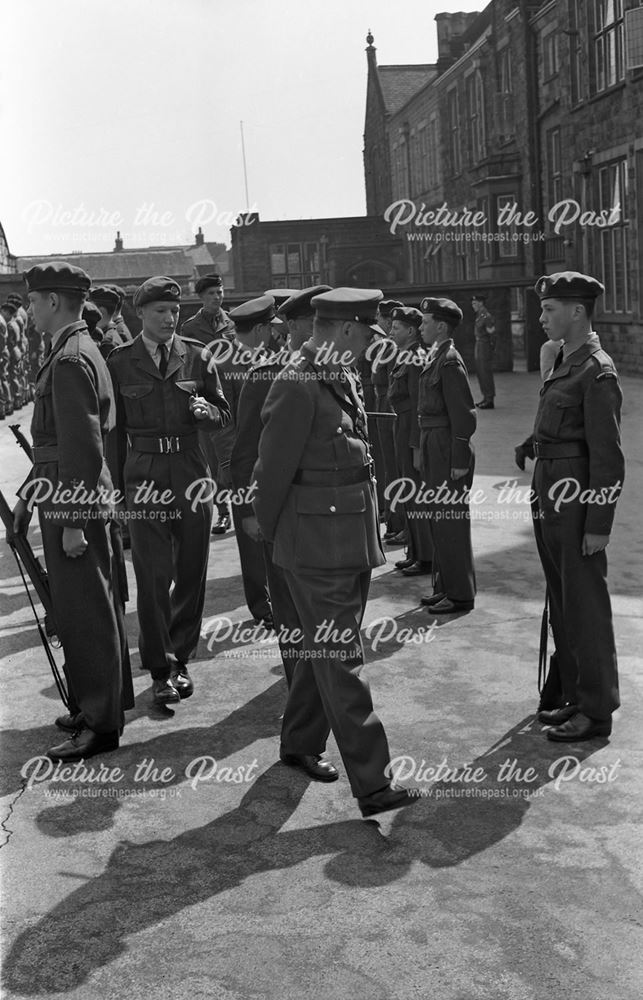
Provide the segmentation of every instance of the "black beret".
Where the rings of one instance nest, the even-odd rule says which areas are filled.
[[[126,292],[119,286],[114,284],[110,284],[105,286],[115,292],[119,299],[119,305],[122,305],[126,297]]]
[[[255,325],[260,323],[273,322],[281,323],[282,321],[276,317],[275,308],[275,299],[270,295],[264,295],[250,300],[236,307],[229,312],[229,318],[234,322],[239,333],[248,332]]]
[[[394,308],[391,314],[393,321],[397,320],[411,326],[413,326],[419,329],[422,323],[422,314],[418,308],[399,306]]]
[[[437,298],[425,297],[420,304],[421,313],[432,315],[435,320],[444,321],[455,328],[463,319],[463,313],[456,303],[449,299],[445,298]]]
[[[135,308],[157,301],[173,302],[179,304],[181,296],[181,289],[178,283],[172,279],[166,276],[157,276],[149,279],[141,284],[136,290],[133,297],[133,304]]]
[[[212,287],[223,287],[223,281],[220,275],[215,273],[213,273],[200,277],[195,284],[195,292],[198,296],[204,291]]]
[[[110,309],[114,310],[119,306],[121,301],[117,292],[110,286],[96,286],[91,289],[89,296],[92,302],[98,305],[102,305]]]
[[[377,308],[383,297],[381,290],[340,287],[316,296],[311,301],[317,315],[322,318],[351,321],[366,324],[379,333],[385,333],[376,323]]]
[[[89,329],[93,331],[102,318],[102,315],[98,307],[93,302],[89,301],[84,305],[82,313],[82,319],[86,322]]]
[[[294,295],[298,293],[298,289],[286,288],[273,288],[265,291],[264,295],[272,296],[275,302],[276,307],[279,308],[290,298]]]
[[[396,308],[403,307],[403,303],[399,301],[395,300],[382,299],[382,300],[379,304],[379,312],[382,317],[389,317],[392,315],[392,311]]]
[[[605,292],[603,284],[591,276],[572,271],[566,271],[543,276],[536,282],[535,289],[541,300],[546,298],[569,299],[581,299],[594,300]]]
[[[331,290],[331,286],[325,285],[316,285],[293,293],[289,298],[285,300],[278,310],[278,315],[289,319],[293,319],[302,316],[313,316],[315,310],[310,301],[316,296]]]
[[[65,291],[88,292],[91,286],[91,278],[84,270],[65,261],[53,261],[47,264],[37,265],[29,269],[23,276],[30,292],[41,291]]]

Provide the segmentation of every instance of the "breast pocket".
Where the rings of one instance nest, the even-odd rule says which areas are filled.
[[[356,486],[329,488],[301,487],[296,498],[296,537],[295,558],[298,567],[328,570],[347,568],[359,568],[368,564],[368,549],[366,529],[366,501],[364,491],[366,487]]]
[[[140,383],[136,384],[119,385],[119,391],[124,402],[127,427],[138,428],[143,427],[153,419],[151,394],[154,387],[152,383]]]
[[[54,427],[51,380],[37,387],[34,394],[34,408],[32,422],[32,434],[41,433],[54,433]]]

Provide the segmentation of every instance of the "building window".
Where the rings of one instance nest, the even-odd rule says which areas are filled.
[[[461,148],[460,125],[460,113],[458,93],[457,88],[452,88],[447,95],[447,106],[450,152],[450,159],[453,174],[458,175],[461,171]]]
[[[582,15],[581,6],[582,0],[570,0],[570,64],[571,86],[571,99],[573,106],[585,99],[585,87],[583,67],[584,63],[582,56],[582,39],[581,30],[585,23]]]
[[[513,93],[511,50],[508,45],[500,52],[500,93]]]
[[[561,201],[562,197],[562,177],[561,154],[561,145],[560,128],[556,128],[547,132],[547,159],[548,181],[548,190],[549,208]]]
[[[623,0],[594,0],[594,92],[599,93],[614,85],[624,77],[623,34]]]
[[[488,236],[491,231],[491,221],[489,217],[489,201],[486,197],[476,201],[476,212],[481,212],[486,219],[485,225],[475,231]],[[485,239],[476,244],[479,248],[479,261],[482,263],[488,262],[491,258],[491,242]]]
[[[629,282],[629,270],[630,266],[628,242],[629,231],[628,218],[628,175],[627,160],[623,159],[602,167],[598,171],[598,198],[600,210],[608,212],[610,225],[596,232],[593,237],[598,241],[597,256],[601,261],[602,279],[606,289],[604,297],[604,310],[609,313],[631,313],[631,304]]]
[[[496,202],[497,213],[496,218],[502,221],[498,226],[498,231],[500,235],[500,239],[498,243],[498,254],[500,258],[510,258],[518,256],[517,226],[514,222],[508,224],[504,220],[510,216],[510,206],[516,205],[516,196],[513,194],[497,195]]]
[[[477,71],[466,79],[466,99],[467,115],[468,145],[472,164],[478,163],[485,155],[484,88],[481,73]]]
[[[292,288],[301,289],[320,283],[320,256],[318,243],[290,243],[286,244],[274,244],[270,246],[271,279],[273,287]]]
[[[543,37],[542,43],[543,55],[543,79],[547,80],[558,74],[559,67],[558,58],[558,33],[556,30]]]

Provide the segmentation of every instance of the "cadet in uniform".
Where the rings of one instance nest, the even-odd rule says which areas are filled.
[[[120,306],[119,294],[109,286],[95,286],[90,293],[90,301],[100,309],[101,319],[95,329],[102,337],[99,348],[104,358],[107,359],[114,348],[121,345],[125,342],[119,333],[114,322],[114,317]]]
[[[199,341],[206,346],[223,341],[233,340],[234,334],[234,325],[230,320],[228,315],[221,307],[224,296],[223,280],[219,274],[212,273],[198,279],[195,285],[195,292],[202,302],[202,307],[195,315],[184,322],[181,328],[182,335]],[[219,481],[218,457],[213,432],[203,429],[200,433],[201,445],[206,455],[213,479]],[[217,522],[212,529],[212,534],[218,535],[226,533],[230,527],[230,513],[227,501],[218,501],[217,505],[218,517]]]
[[[328,285],[318,285],[294,293],[279,309],[279,316],[288,326],[288,351],[282,350],[267,357],[252,368],[240,394],[237,416],[237,431],[230,462],[232,483],[236,491],[246,491],[251,487],[253,471],[258,455],[258,446],[262,429],[261,412],[269,390],[276,376],[283,370],[291,354],[298,353],[303,344],[312,334],[314,311],[310,301],[317,295],[330,290]],[[301,624],[282,568],[274,563],[272,556],[272,544],[262,540],[251,502],[237,507],[242,529],[255,542],[262,541],[264,558],[274,624],[277,631],[286,680],[289,685],[302,649],[301,641],[293,639],[301,633]]]
[[[572,742],[610,735],[612,714],[619,706],[617,663],[610,598],[607,583],[607,547],[624,475],[624,462],[620,438],[621,389],[612,359],[602,349],[591,322],[595,301],[604,291],[603,285],[592,277],[575,272],[561,272],[540,278],[536,286],[542,309],[540,320],[548,339],[564,341],[555,365],[543,385],[534,427],[535,466],[532,489],[536,541],[547,584],[551,621],[566,707],[539,715],[540,720],[555,727],[547,731],[548,739]]]
[[[420,450],[422,476],[428,490],[444,489],[442,494],[435,497],[429,509],[432,539],[434,548],[434,594],[421,599],[436,615],[472,610],[476,591],[471,540],[471,530],[468,494],[472,484],[474,469],[474,454],[471,438],[476,428],[476,414],[465,365],[453,342],[452,334],[462,320],[462,310],[449,299],[426,297],[421,304],[423,319],[421,334],[424,343],[433,347],[420,378],[418,412],[421,435]]]
[[[107,287],[115,292],[118,297],[118,305],[113,317],[112,321],[121,340],[121,342],[125,343],[132,340],[132,335],[122,315],[122,308],[126,297],[123,289],[117,285],[111,284],[105,287]]]
[[[386,523],[385,542],[396,547],[407,540],[402,512],[391,513],[384,495],[387,486],[395,479],[397,470],[394,436],[394,421],[386,416],[371,420],[371,436],[375,441],[374,455],[378,482],[382,484],[382,496],[380,500]],[[391,414],[393,410],[388,396],[391,364],[388,360],[379,365],[375,359],[371,365],[371,375],[375,399],[375,412]],[[402,306],[401,301],[384,299],[379,305],[376,320],[388,339],[390,337],[393,310]]]
[[[365,416],[355,375],[349,368],[372,340],[377,303],[383,298],[380,291],[340,288],[317,296],[311,301],[316,311],[313,337],[273,383],[261,414],[264,424],[254,476],[258,487],[254,508],[262,535],[273,547],[273,559],[284,571],[304,632],[304,651],[294,671],[282,725],[281,760],[318,780],[335,781],[338,771],[321,757],[331,727],[344,762],[352,789],[364,816],[416,802],[405,789],[392,788],[386,774],[390,754],[384,729],[374,710],[368,685],[361,675],[363,655],[360,631],[373,568],[385,562],[381,547]]]
[[[98,306],[92,302],[88,302],[83,306],[82,317],[86,324],[91,338],[100,348],[102,341],[102,336],[101,331],[97,328],[102,318],[102,314]]]
[[[472,308],[475,314],[474,330],[475,342],[475,358],[476,372],[482,395],[482,399],[474,405],[480,409],[495,409],[495,386],[493,374],[493,360],[495,348],[495,326],[494,319],[485,306],[486,298],[481,295],[476,295],[471,298]]]
[[[138,590],[139,647],[143,668],[150,671],[153,681],[153,699],[157,705],[166,705],[192,695],[193,685],[186,664],[196,654],[203,612],[213,502],[198,502],[192,491],[195,483],[211,475],[199,443],[198,427],[220,428],[230,421],[230,412],[217,373],[200,343],[176,335],[180,306],[180,286],[170,278],[161,276],[148,279],[135,291],[133,303],[144,326],[139,336],[111,353],[108,364],[117,405],[116,426],[110,437],[110,464],[115,484],[126,494],[133,561]]]
[[[281,325],[282,321],[276,316],[273,296],[264,295],[238,306],[230,312],[230,319],[234,322],[236,341],[234,347],[234,354],[219,366],[222,386],[231,409],[233,420],[228,428],[214,437],[219,461],[219,473],[225,485],[232,485],[231,468],[231,459],[238,431],[238,416],[241,393],[253,366],[261,356],[265,356],[272,336],[272,324],[276,322]],[[244,513],[236,503],[233,507],[233,518],[242,574],[244,592],[248,608],[255,621],[261,621],[268,628],[272,628],[274,623],[269,594],[263,546],[255,532],[248,533],[243,527]]]
[[[30,518],[31,479],[45,480],[70,492],[79,489],[87,494],[67,503],[56,503],[51,496],[38,504],[44,552],[58,634],[64,652],[71,711],[76,718],[60,717],[60,727],[78,729],[69,740],[47,751],[53,760],[75,761],[117,748],[124,721],[123,710],[134,705],[121,603],[106,517],[114,490],[104,457],[104,440],[114,421],[114,403],[111,384],[105,363],[79,315],[92,279],[82,270],[63,261],[32,267],[25,275],[33,317],[37,328],[50,336],[50,351],[38,374],[31,431],[35,461],[31,475],[20,491],[21,498],[14,512],[15,531],[27,531]]]
[[[392,313],[391,337],[399,350],[397,358],[391,365],[390,376],[389,399],[396,416],[394,431],[395,448],[398,478],[412,481],[417,491],[421,488],[420,463],[420,433],[417,416],[421,357],[424,353],[420,333],[423,317],[419,310],[411,307],[396,307]],[[425,511],[412,499],[402,505],[408,537],[407,557],[394,565],[406,576],[424,575],[432,571],[433,549],[430,526]]]

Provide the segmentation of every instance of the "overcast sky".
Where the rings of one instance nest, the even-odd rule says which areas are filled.
[[[373,30],[380,64],[433,62],[437,54],[434,15],[440,11],[483,10],[485,2],[406,0],[325,0],[321,3],[298,0],[22,0],[3,7],[3,51],[0,65],[2,160],[0,218],[13,254],[111,251],[117,227],[127,247],[189,243],[200,221],[207,239],[229,242],[229,222],[246,207],[239,121],[244,123],[250,206],[266,219],[362,215],[365,209],[362,155],[366,81],[366,33]]]

